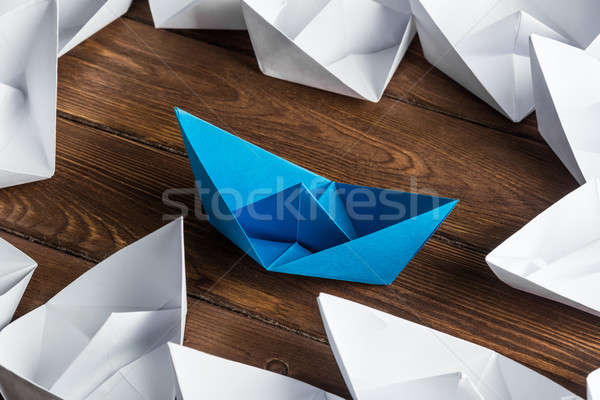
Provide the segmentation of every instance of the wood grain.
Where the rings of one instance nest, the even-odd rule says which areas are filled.
[[[136,1],[127,18],[120,19],[60,59],[57,173],[51,180],[0,191],[0,229],[27,239],[9,238],[41,262],[19,314],[39,305],[90,266],[162,225],[167,217],[181,210],[163,199],[165,195],[185,205],[190,212],[186,219],[186,249],[189,304],[195,304],[188,320],[188,343],[210,352],[260,367],[273,357],[270,367],[288,368],[291,375],[343,395],[345,390],[327,346],[315,298],[321,292],[342,296],[492,348],[530,366],[580,394],[585,393],[585,375],[600,366],[600,328],[597,318],[558,304],[513,290],[496,279],[484,263],[485,254],[541,211],[577,186],[572,178],[536,133],[532,119],[523,124],[510,124],[434,69],[415,88],[411,87],[428,68],[416,43],[379,104],[371,104],[267,77],[259,72],[245,32],[172,32],[152,28],[146,3]],[[268,273],[195,214],[193,180],[172,107],[179,106],[281,156],[329,178],[357,184],[433,193],[458,198],[462,201],[441,228],[389,288]],[[173,189],[183,189],[183,194],[173,195]]]

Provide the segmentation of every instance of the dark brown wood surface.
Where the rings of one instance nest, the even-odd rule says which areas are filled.
[[[585,393],[585,375],[600,366],[600,327],[598,318],[542,298],[519,292],[497,280],[483,261],[486,254],[525,223],[574,188],[577,184],[537,133],[534,115],[519,124],[512,124],[427,63],[416,39],[379,104],[369,103],[270,78],[260,73],[246,32],[155,30],[146,2],[136,0],[129,13],[62,57],[59,62],[57,174],[47,181],[0,190],[0,234],[40,263],[16,316],[21,315],[44,302],[95,263],[163,225],[170,215],[181,212],[164,201],[165,194],[180,191],[174,198],[187,205],[186,242],[189,313],[185,342],[188,346],[245,363],[281,372],[344,396],[349,396],[327,343],[316,302],[319,292],[339,295],[494,349],[531,367],[581,395]],[[193,178],[173,111],[176,105],[283,157],[331,179],[357,184],[437,194],[461,199],[459,206],[391,286],[382,287],[291,276],[265,271],[194,212]]]

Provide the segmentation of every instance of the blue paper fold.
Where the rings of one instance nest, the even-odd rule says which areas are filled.
[[[373,284],[390,284],[425,243],[453,209],[458,200],[334,182],[296,165],[214,126],[180,109],[175,109],[202,202],[210,223],[266,269],[272,271]]]

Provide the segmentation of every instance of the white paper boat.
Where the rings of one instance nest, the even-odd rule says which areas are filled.
[[[572,1],[552,0],[463,0],[459,2],[439,0],[410,0],[424,54],[429,62],[514,122],[520,121],[534,110],[529,55],[529,35],[537,34],[575,45],[581,48],[586,48],[600,32],[600,2],[593,0],[576,0]]]
[[[535,102],[539,130],[542,136],[580,184],[600,175],[600,60],[580,49],[544,37],[533,35],[531,39],[531,59]]]
[[[0,37],[4,38],[0,43],[0,188],[49,178],[53,175],[55,166],[56,108],[57,73],[57,42],[58,28],[57,5],[55,0],[1,0],[0,5]]]
[[[88,38],[126,13],[133,0],[59,0],[60,29],[59,40],[59,56],[63,55]]]
[[[593,314],[600,316],[600,295],[598,291],[600,280],[600,181],[595,178],[569,194],[544,211],[492,251],[486,258],[487,263],[495,274],[506,283],[518,289],[557,301]]]
[[[81,276],[45,304],[15,321],[0,332],[0,391],[6,400],[26,400],[67,399],[71,400],[128,399],[163,400],[174,397],[175,383],[170,371],[168,352],[164,345],[170,341],[182,343],[186,311],[185,269],[183,250],[183,223],[179,219],[113,255]]]
[[[149,0],[150,7],[155,26],[156,28],[179,29],[220,29],[245,30],[246,28],[240,5],[240,0]]]
[[[536,399],[553,400],[581,399],[559,385],[530,369],[491,350],[365,306],[329,295],[321,294],[318,301],[329,341],[348,388],[355,400],[411,399],[428,400],[524,400]]]
[[[252,0],[242,0],[242,8],[255,53],[261,70],[267,75],[321,89],[375,102],[380,99],[415,34],[415,29],[407,0]]]
[[[178,387],[177,400],[198,400],[202,399],[221,400],[343,400],[341,398],[294,379],[276,373],[217,357],[185,347],[169,343],[169,348],[172,364]]]
[[[0,238],[0,330],[10,322],[26,288],[37,266],[36,262],[4,240]]]

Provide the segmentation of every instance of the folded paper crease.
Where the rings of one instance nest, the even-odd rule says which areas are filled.
[[[581,399],[557,384],[530,369],[491,350],[420,325],[344,299],[321,293],[318,302],[328,339],[339,367],[354,400],[373,400],[397,398],[407,398],[425,400],[510,400],[543,399],[552,400]]]
[[[445,2],[438,0],[410,0],[424,54],[429,62],[501,113],[514,122],[519,122],[534,110],[528,40],[531,34],[537,34],[583,48],[587,47],[600,32],[597,20],[600,13],[600,3],[593,0],[580,0],[569,2],[538,0],[471,0],[458,2]]]
[[[596,315],[600,315],[600,299],[596,289],[600,279],[600,261],[597,256],[600,246],[600,182],[595,178],[569,194],[547,209],[502,243],[487,256],[486,260],[491,269],[501,280],[518,289],[554,300]]]
[[[534,35],[531,39],[531,58],[534,94],[537,106],[537,119],[540,133],[576,180],[581,184],[600,175],[600,138],[598,134],[600,127],[600,58],[596,58],[589,52],[543,37]]]
[[[122,399],[134,392],[139,399],[164,399],[175,394],[175,382],[169,375],[159,376],[168,360],[160,348],[168,342],[182,343],[187,305],[185,301],[185,270],[183,255],[183,225],[179,219],[116,253],[84,274],[43,305],[15,321],[0,332],[0,391],[6,400],[30,399],[26,394],[37,393],[35,399]],[[157,390],[152,382],[158,378],[162,389]]]
[[[276,1],[262,0],[242,0],[242,8],[252,42],[261,70],[267,75],[341,94],[375,102],[379,100],[405,53],[416,32],[408,7],[375,0],[322,0],[310,2],[299,0]]]
[[[88,38],[126,13],[133,0],[60,0],[59,4],[60,8],[59,12],[60,20],[59,24],[60,28],[59,41],[59,56],[63,55]]]
[[[149,2],[152,15],[154,22],[156,28],[185,29],[220,29],[245,30],[246,27],[239,0],[150,0]]]
[[[56,0],[30,0],[26,1],[6,0],[0,8],[0,57],[2,61],[0,68],[0,188],[26,183],[51,177],[54,173],[55,157],[57,63],[58,20]]]
[[[4,240],[0,238],[0,330],[4,328],[11,320],[15,311],[32,276],[37,266],[36,262]]]
[[[178,393],[177,400],[211,399],[228,400],[226,399],[265,400],[342,400],[341,398],[295,379],[265,370],[224,359],[185,347],[170,343],[168,345],[173,373],[177,378]]]

